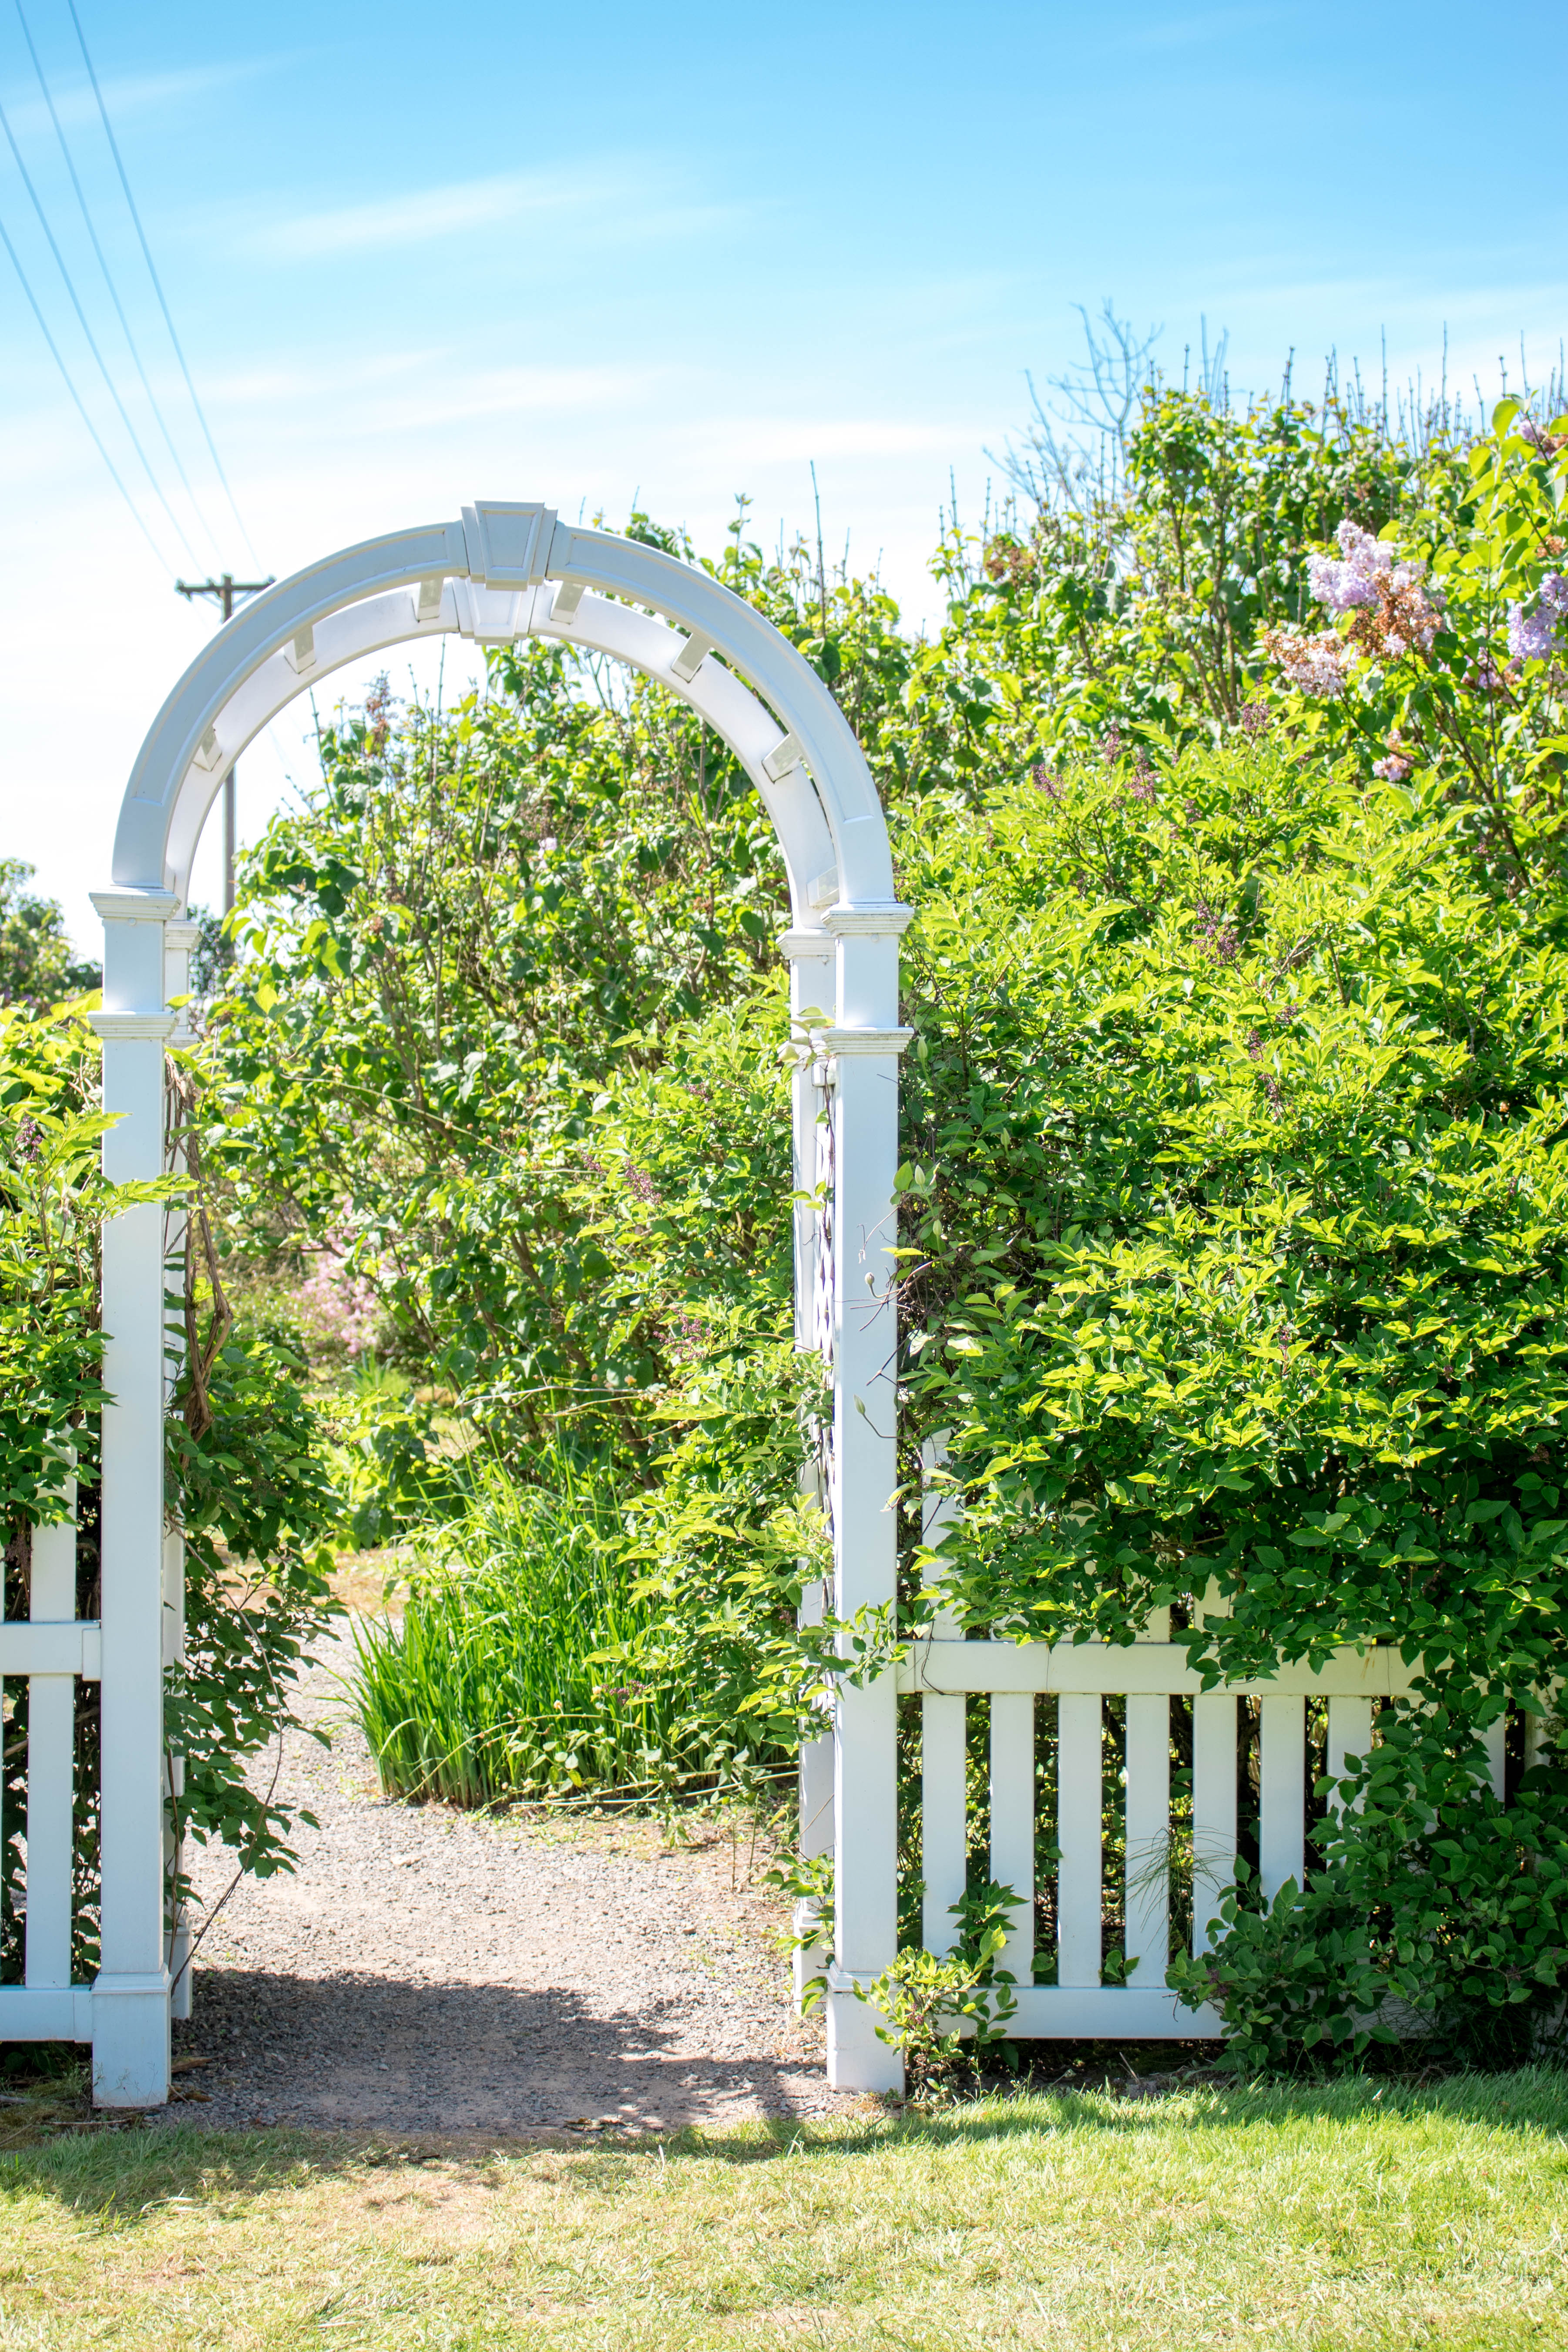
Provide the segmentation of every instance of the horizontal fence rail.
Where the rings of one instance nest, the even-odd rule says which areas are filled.
[[[24,1982],[0,1985],[0,2040],[91,2040],[93,1989],[71,1982],[77,1681],[100,1678],[101,1638],[100,1622],[76,1618],[76,1528],[70,1521],[32,1531],[28,1619],[0,1619],[0,1692],[5,1678],[26,1678],[27,1693]]]
[[[914,1641],[898,1670],[900,1693],[1073,1693],[1200,1695],[1205,1687],[1202,1673],[1188,1666],[1184,1644],[1152,1641],[1132,1645],[1022,1643],[941,1638]],[[1233,1696],[1384,1697],[1408,1694],[1419,1668],[1405,1664],[1397,1649],[1378,1647],[1366,1652],[1342,1648],[1320,1669],[1283,1664],[1268,1676],[1226,1683],[1225,1689]]]

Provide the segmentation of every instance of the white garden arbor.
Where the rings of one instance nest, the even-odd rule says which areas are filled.
[[[814,1038],[794,1082],[797,1190],[826,1186],[822,1213],[802,1202],[795,1220],[797,1338],[830,1357],[833,1383],[831,1492],[838,1614],[891,1602],[896,1586],[896,1321],[892,1208],[898,1137],[899,940],[909,912],[896,901],[885,821],[864,758],[839,709],[817,676],[772,625],[714,579],[649,546],[566,523],[540,503],[479,502],[456,520],[390,534],[331,555],[260,594],[219,631],[171,692],[143,743],[121,806],[110,888],[94,896],[105,927],[103,1043],[107,1173],[121,1181],[157,1177],[164,1161],[164,1045],[174,1031],[193,933],[183,920],[194,853],[225,772],[268,721],[312,680],[384,646],[452,631],[484,645],[534,635],[612,656],[687,701],[731,746],[772,815],[787,869],[793,920],[779,942],[791,965],[792,1005]],[[102,1675],[101,1969],[89,1988],[60,1979],[60,1937],[49,1943],[51,1980],[0,1990],[0,2035],[63,2033],[93,2042],[95,2097],[104,2105],[152,2107],[168,2095],[171,1985],[181,1978],[184,1933],[168,1912],[163,1675],[182,1641],[184,1550],[166,1517],[163,1450],[169,1359],[164,1302],[165,1213],[153,1205],[124,1212],[104,1233],[102,1300],[108,1406],[102,1432],[101,1628],[51,1629],[63,1655],[38,1662]],[[840,1695],[832,1746],[838,1897],[829,2016],[831,2078],[847,2088],[891,2085],[900,2068],[854,1991],[892,1960],[896,1948],[895,1676]]]

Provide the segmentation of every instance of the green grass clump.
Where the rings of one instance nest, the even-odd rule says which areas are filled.
[[[473,1805],[590,1787],[601,1793],[647,1787],[664,1750],[668,1699],[616,1682],[614,1670],[593,1663],[594,1654],[633,1640],[647,1625],[647,1604],[630,1597],[634,1580],[616,1491],[605,1477],[584,1473],[563,1455],[551,1462],[548,1485],[521,1485],[494,1457],[476,1455],[466,1468],[467,1507],[429,1540],[411,1581],[403,1619],[357,1621],[355,1706],[387,1792]]]
[[[1286,2352],[1539,2352],[1568,2344],[1568,2077],[1532,2069],[1502,2077],[1461,2076],[1425,2090],[1352,2080],[1319,2087],[1236,2085],[1130,2103],[1101,2094],[1008,2097],[914,2122],[868,2115],[809,2126],[778,2122],[591,2146],[353,2145],[330,2136],[109,2131],[0,2158],[0,2344],[52,2352],[178,2346],[247,2352],[343,2344],[362,2352],[770,2352],[795,2345],[964,2352],[978,2345],[1069,2352],[1185,2352],[1210,2346]]]

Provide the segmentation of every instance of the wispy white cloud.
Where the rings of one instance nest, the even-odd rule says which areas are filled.
[[[270,435],[314,438],[348,428],[356,437],[385,433],[448,435],[458,424],[512,416],[552,417],[574,422],[589,414],[635,415],[692,373],[679,363],[555,365],[526,362],[476,366],[447,347],[361,352],[323,361],[305,356],[215,377],[209,387],[214,406],[235,420],[265,423]]]
[[[1279,6],[1251,6],[1221,7],[1159,20],[1122,26],[1117,46],[1138,51],[1160,51],[1195,47],[1247,34],[1279,20],[1285,12]]]
[[[973,443],[975,423],[883,417],[805,416],[705,417],[696,436],[715,464],[795,464],[804,468],[808,462],[841,458],[896,458],[950,451]]]
[[[163,73],[100,78],[105,106],[117,130],[129,119],[151,113],[180,111],[216,91],[253,79],[289,61],[281,57],[193,67]],[[18,84],[4,97],[6,112],[17,135],[52,136],[50,119],[35,80]],[[98,102],[87,80],[55,80],[51,75],[51,90],[59,118],[68,130],[97,126],[100,121]]]
[[[324,210],[257,226],[248,236],[253,251],[288,260],[324,257],[428,242],[476,230],[531,223],[631,236],[640,241],[698,233],[739,220],[742,208],[684,204],[653,175],[620,162],[607,168],[576,167],[569,171],[503,174],[437,187],[403,192],[351,206]]]

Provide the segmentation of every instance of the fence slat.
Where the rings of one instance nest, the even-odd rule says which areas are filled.
[[[1022,1984],[1032,1982],[1034,1967],[1035,1786],[1034,1700],[1032,1695],[998,1693],[992,1699],[990,1754],[990,1867],[993,1879],[1012,1886],[1019,1899],[999,1965]]]
[[[1346,1757],[1364,1758],[1371,1747],[1373,1708],[1371,1701],[1347,1698],[1331,1698],[1327,1706],[1326,1773],[1333,1780],[1346,1777]],[[1341,1809],[1338,1796],[1331,1798],[1331,1810],[1336,1812]]]
[[[26,1830],[27,1843],[25,1983],[31,1990],[68,1988],[71,1980],[70,1959],[73,1834],[75,1676],[69,1674],[29,1677]],[[75,1617],[76,1528],[71,1522],[33,1531],[29,1614],[35,1620],[59,1622]],[[68,1499],[74,1511],[76,1491],[72,1480]]]
[[[1500,1801],[1506,1794],[1506,1748],[1507,1717],[1502,1716],[1486,1728],[1484,1735],[1489,1776],[1493,1792]]]
[[[951,1909],[964,1895],[966,1876],[966,1702],[963,1697],[927,1694],[922,1700],[921,1810],[923,1898],[922,1941],[927,1949],[941,1956],[952,1950],[958,1929]]]
[[[1058,1883],[1058,1983],[1063,1986],[1099,1986],[1101,1969],[1101,1808],[1102,1797],[1101,1699],[1097,1693],[1064,1692],[1058,1698],[1058,1815],[1057,1837],[1060,1853]]]
[[[952,1950],[959,1930],[951,1910],[965,1893],[967,1872],[966,1777],[966,1698],[927,1693],[922,1697],[922,1944],[931,1952],[943,1956]],[[959,1516],[953,1496],[933,1479],[946,1465],[948,1431],[936,1432],[922,1445],[922,1535],[927,1547],[939,1547]],[[963,1629],[956,1614],[938,1604],[931,1629],[938,1640],[962,1640]]]
[[[1126,1849],[1126,1958],[1140,1964],[1131,1979],[1138,1984],[1163,1986],[1169,1956],[1170,1708],[1167,1696],[1132,1696],[1126,1700],[1126,1752],[1125,1831]]]
[[[1222,1894],[1232,1882],[1237,1848],[1237,1699],[1227,1694],[1214,1693],[1196,1696],[1193,1701],[1194,1811],[1193,1941],[1194,1953],[1203,1951],[1210,1943]]]
[[[1259,1874],[1264,1895],[1270,1901],[1288,1878],[1301,1885],[1304,1867],[1305,1699],[1299,1697],[1268,1697],[1260,1701],[1259,1821]]]

